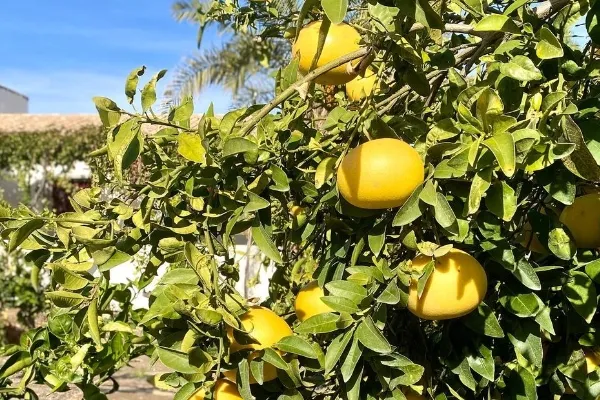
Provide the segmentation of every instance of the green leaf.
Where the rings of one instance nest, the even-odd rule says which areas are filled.
[[[504,333],[493,311],[486,303],[482,302],[475,311],[472,312],[463,318],[465,325],[477,333],[496,338],[504,338]]]
[[[522,7],[528,3],[532,1],[533,0],[515,0],[510,3],[509,3],[508,7],[504,10],[503,14],[505,15],[509,15],[511,14],[518,9]]]
[[[283,359],[279,353],[274,350],[270,348],[265,348],[262,358],[264,361],[280,369],[287,370],[288,366],[287,362]]]
[[[540,309],[541,301],[538,296],[533,293],[525,293],[521,294],[504,296],[499,299],[500,303],[510,312],[519,317],[524,318],[531,317],[537,314]]]
[[[423,189],[422,185],[415,189],[408,199],[401,207],[396,214],[392,223],[393,226],[403,226],[408,224],[414,221],[422,215],[419,205],[420,196]]]
[[[530,319],[524,319],[513,322],[511,329],[507,331],[508,337],[515,350],[517,356],[517,360],[520,365],[527,368],[533,367],[538,368],[542,368],[543,349],[539,325]]]
[[[583,135],[579,127],[570,116],[564,116],[562,120],[562,126],[563,136],[567,141],[576,145],[575,150],[568,156],[562,159],[564,166],[574,174],[585,180],[596,182],[600,182],[600,168],[586,145]]]
[[[61,285],[65,289],[74,291],[79,290],[87,286],[90,282],[89,280],[64,268],[57,264],[52,265],[52,277],[53,281]]]
[[[367,295],[367,291],[365,288],[354,282],[345,280],[338,280],[327,283],[325,286],[328,291],[331,295],[347,298],[357,304],[361,303],[365,299]]]
[[[331,23],[336,24],[342,23],[347,13],[348,5],[348,0],[321,0],[321,4],[324,11]]]
[[[348,382],[350,379],[361,357],[362,350],[359,344],[359,341],[356,335],[354,335],[351,346],[345,356],[340,370],[344,382]]]
[[[413,19],[426,27],[433,29],[444,29],[444,24],[441,17],[431,6],[427,0],[398,0],[395,4],[399,9],[400,13],[405,16]]]
[[[508,133],[501,133],[493,135],[491,138],[485,140],[483,144],[491,150],[499,164],[499,165],[503,172],[508,177],[512,177],[515,171],[516,166],[515,151],[515,144],[512,135]]]
[[[511,271],[516,278],[525,286],[530,289],[535,290],[541,290],[541,283],[533,266],[525,259],[521,259],[516,265],[516,267]]]
[[[145,85],[142,91],[141,97],[142,111],[144,113],[155,103],[157,98],[156,93],[156,84],[166,73],[168,71],[163,69],[153,76],[149,82]]]
[[[88,308],[87,313],[87,318],[90,335],[95,343],[97,348],[99,348],[102,346],[100,333],[98,323],[98,314],[97,305],[98,299],[94,298],[91,302]]]
[[[392,280],[386,287],[384,291],[380,295],[377,299],[377,301],[383,303],[393,305],[399,303],[401,298],[401,293],[398,287],[396,280]]]
[[[540,40],[536,46],[536,54],[538,58],[543,59],[550,59],[563,57],[564,53],[563,49],[560,42],[552,32],[545,26],[540,29],[539,36]]]
[[[122,170],[128,168],[137,158],[141,153],[143,145],[140,137],[142,132],[138,118],[130,118],[122,124],[115,127],[109,136],[108,145],[108,152],[114,163],[114,172],[119,182],[123,182]]]
[[[305,339],[295,335],[282,338],[275,346],[275,347],[284,352],[289,353],[296,354],[305,357],[313,359],[317,359],[318,355],[315,351],[314,347]]]
[[[248,152],[258,152],[258,145],[254,142],[248,139],[240,137],[233,137],[226,140],[223,145],[223,157],[228,157],[236,154]]]
[[[355,336],[364,346],[377,353],[386,354],[391,352],[392,350],[391,346],[381,332],[375,325],[370,315],[368,316],[358,325]]]
[[[457,221],[456,216],[453,210],[449,204],[446,198],[443,194],[438,192],[436,195],[437,199],[437,203],[434,207],[434,214],[435,218],[439,225],[453,233],[457,233]]]
[[[34,218],[28,221],[22,225],[16,230],[11,233],[10,236],[8,248],[8,251],[11,252],[15,250],[32,234],[37,230],[43,227],[45,223],[43,219]]]
[[[336,159],[332,157],[327,157],[320,162],[316,170],[315,175],[315,186],[318,190],[320,188],[333,177],[334,173],[334,168]]]
[[[270,186],[271,190],[282,192],[286,192],[290,190],[289,179],[287,175],[284,170],[276,165],[274,164],[270,166],[271,177],[275,185]]]
[[[126,81],[125,88],[125,94],[129,103],[129,104],[133,104],[134,99],[137,89],[139,78],[141,76],[144,74],[146,67],[142,66],[132,70],[128,76]]]
[[[565,169],[555,164],[551,168],[546,168],[536,174],[538,181],[551,196],[555,199],[566,205],[572,204],[576,195],[576,180],[575,176]]]
[[[116,125],[119,121],[121,117],[121,110],[113,100],[103,97],[93,97],[93,101],[95,105],[104,128],[110,128]]]
[[[359,400],[361,399],[360,395],[360,391],[363,373],[363,367],[355,369],[352,375],[346,384],[344,388],[345,392],[345,398],[348,400]]]
[[[501,73],[515,80],[526,82],[544,79],[543,75],[530,59],[524,56],[518,55],[508,62],[501,64],[500,69]]]
[[[55,305],[60,308],[71,308],[76,306],[83,302],[86,298],[80,294],[71,292],[63,291],[53,291],[45,293],[46,297]]]
[[[325,375],[328,375],[335,367],[337,363],[340,359],[347,346],[350,342],[353,336],[353,330],[349,330],[339,335],[334,339],[331,342],[327,349],[325,357]]]
[[[337,312],[349,313],[350,314],[355,313],[359,311],[359,309],[356,303],[344,297],[334,296],[325,296],[321,297],[321,301]]]
[[[158,357],[163,364],[169,368],[175,371],[186,374],[191,374],[198,373],[199,369],[195,367],[190,365],[187,352],[185,353],[168,348],[164,347],[157,347],[156,350]]]
[[[551,308],[545,305],[538,313],[535,318],[535,320],[543,330],[544,329],[550,333],[550,334],[555,335],[554,323],[551,316]]]
[[[493,168],[487,168],[482,170],[481,170],[476,173],[471,184],[468,201],[468,215],[476,213],[479,209],[481,200],[486,191],[488,190],[491,184]]]
[[[592,280],[584,273],[580,271],[571,271],[571,276],[567,284],[563,286],[563,292],[577,313],[589,323],[591,323],[597,308],[597,295],[595,286]]]
[[[182,132],[177,138],[178,144],[178,153],[187,160],[192,161],[198,163],[206,163],[206,151],[203,145],[202,140],[200,136],[195,134]]]
[[[538,398],[535,378],[529,370],[518,366],[517,369],[511,371],[507,381],[507,387],[512,399],[517,400],[537,400]]]
[[[301,333],[314,333],[312,334],[332,332],[338,329],[338,325],[339,315],[332,313],[323,313],[311,317],[304,321],[295,328],[296,332]]]
[[[175,395],[174,394],[173,400],[188,400],[194,398],[194,393],[196,393],[198,389],[196,387],[193,382],[188,382],[179,389]]]
[[[420,299],[428,281],[432,273],[434,272],[435,268],[435,260],[433,259],[429,261],[422,271],[417,284],[417,294],[419,299]]]
[[[568,260],[572,259],[575,255],[577,249],[575,245],[567,233],[564,228],[556,228],[549,232],[548,239],[548,247],[553,254],[559,258],[564,260]]]
[[[514,190],[505,182],[501,181],[494,184],[489,191],[484,202],[489,210],[504,221],[511,221],[517,209],[517,198]]]
[[[257,216],[254,220],[252,227],[252,238],[253,240],[259,248],[265,255],[278,264],[282,264],[283,260],[279,251],[273,241],[270,235],[262,224]]]
[[[368,233],[368,241],[369,247],[372,253],[376,256],[378,256],[382,249],[385,243],[386,233],[386,220],[382,220],[375,225]]]
[[[599,284],[600,284],[600,259],[597,259],[593,261],[586,265],[585,270],[588,276],[594,281]]]
[[[270,206],[271,204],[269,201],[249,191],[247,193],[249,202],[246,205],[243,210],[244,212],[248,213],[264,209]]]
[[[494,358],[492,352],[489,348],[482,344],[480,344],[478,350],[478,354],[472,353],[467,356],[467,361],[470,368],[477,373],[488,380],[493,382],[495,378],[494,376],[495,372],[495,363]]]
[[[418,94],[424,97],[428,96],[431,91],[429,81],[423,71],[418,71],[410,66],[406,68],[404,75],[404,81]]]
[[[458,376],[460,381],[467,387],[474,392],[476,388],[477,383],[472,374],[469,365],[467,358],[465,358],[451,371]]]
[[[492,14],[485,17],[474,26],[474,31],[481,32],[500,32],[520,34],[521,30],[519,28],[511,18],[505,15],[497,14]]]
[[[250,383],[250,371],[248,359],[244,358],[239,362],[236,377],[236,381],[238,388],[239,393],[243,400],[253,400],[255,399],[251,392]]]
[[[600,27],[599,23],[600,19],[600,4],[596,0],[592,5],[586,16],[586,25],[587,31],[593,43],[600,44]]]

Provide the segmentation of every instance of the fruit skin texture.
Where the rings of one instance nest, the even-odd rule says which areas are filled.
[[[374,70],[369,69],[365,72],[365,76],[363,77],[359,75],[354,79],[346,84],[346,93],[348,97],[351,101],[359,101],[368,96],[373,92],[377,80],[377,76]]]
[[[424,164],[418,152],[405,142],[397,139],[384,138],[370,141],[360,145],[349,152],[344,158],[337,170],[337,184],[339,192],[346,201],[357,207],[365,209],[381,209],[397,207],[401,206],[418,186],[424,182]]]
[[[242,399],[237,388],[236,384],[229,381],[225,379],[218,379],[214,387],[213,398],[215,400],[235,400]],[[193,395],[189,400],[204,400],[206,394],[204,390],[205,389],[201,389]]]
[[[325,296],[323,289],[318,285],[317,281],[312,281],[300,290],[295,300],[295,311],[297,316],[300,321],[304,321],[309,318],[316,315],[335,311],[332,309],[321,300],[321,297]]]
[[[474,310],[484,298],[487,290],[487,276],[481,264],[472,256],[461,250],[452,248],[446,255],[437,258],[435,267],[419,300],[417,294],[417,281],[413,280],[409,291],[408,310],[422,319],[435,320],[442,320],[455,318],[463,316]],[[424,268],[432,258],[424,255],[419,255],[413,261],[413,268],[420,270]]]
[[[600,193],[594,193],[582,196],[576,198],[572,205],[565,207],[560,216],[560,221],[568,228],[572,235],[578,248],[593,248],[600,247]]]
[[[294,334],[285,320],[269,309],[262,307],[250,307],[248,311],[239,318],[245,331],[249,332],[250,336],[258,342],[245,345],[238,343],[233,336],[233,330],[230,326],[227,330],[227,336],[231,344],[230,349],[231,354],[246,349],[260,350],[270,347],[284,337]],[[264,363],[263,374],[264,382],[277,379],[277,369],[268,363]],[[235,382],[237,370],[224,371],[224,376]],[[248,357],[249,361],[257,357],[258,353],[254,352]],[[251,375],[249,383],[257,383]]]
[[[358,32],[348,24],[342,23],[340,24],[331,24],[324,44],[323,49],[315,68],[320,67],[343,56],[358,50],[361,38]],[[321,26],[321,21],[316,21],[304,27],[300,32],[297,39],[292,48],[292,56],[299,58],[299,71],[304,75],[309,72],[318,46],[319,31]],[[340,85],[351,81],[355,76],[347,72],[347,63],[331,70],[315,79],[316,83],[327,85]]]

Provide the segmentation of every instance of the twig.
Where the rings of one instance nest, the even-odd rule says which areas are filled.
[[[241,136],[247,135],[259,121],[280,104],[292,96],[299,87],[313,80],[317,77],[333,69],[356,59],[366,56],[372,49],[365,47],[337,59],[323,66],[316,69],[309,73],[303,78],[294,83],[260,110],[241,128],[239,132]]]

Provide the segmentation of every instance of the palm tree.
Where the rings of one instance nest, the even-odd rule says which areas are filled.
[[[235,105],[254,104],[267,100],[273,92],[272,75],[276,70],[286,65],[289,59],[290,45],[288,41],[282,39],[280,34],[275,37],[269,35],[268,30],[279,29],[285,25],[275,23],[271,26],[254,26],[243,22],[247,16],[240,15],[239,19],[219,18],[219,14],[222,4],[217,7],[212,6],[219,4],[219,0],[186,0],[174,2],[172,9],[175,19],[199,24],[198,37],[198,51],[186,57],[182,63],[177,67],[165,93],[168,102],[173,103],[186,96],[197,95],[206,87],[213,84],[220,85],[232,93]],[[267,7],[275,9],[282,18],[287,18],[298,9],[296,0],[275,0],[268,3],[262,2],[248,3],[253,13],[269,12]],[[221,31],[234,33],[219,49],[202,49],[202,37],[205,29],[212,24],[216,24]]]

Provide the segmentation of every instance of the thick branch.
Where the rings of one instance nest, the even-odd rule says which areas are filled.
[[[257,123],[276,107],[294,94],[297,89],[303,85],[313,80],[317,77],[333,69],[356,59],[366,56],[372,50],[368,47],[364,47],[354,52],[350,53],[314,70],[301,79],[294,83],[262,108],[241,128],[240,133],[243,136],[249,133]]]

